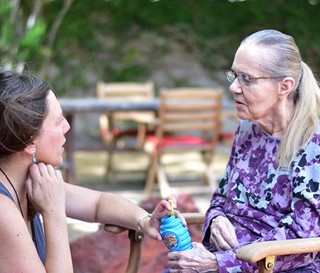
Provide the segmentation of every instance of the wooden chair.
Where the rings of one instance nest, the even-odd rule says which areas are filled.
[[[177,88],[175,89],[164,89],[160,90],[160,107],[158,115],[158,122],[155,136],[147,138],[146,145],[152,146],[151,153],[151,166],[149,170],[144,192],[146,197],[150,197],[154,187],[156,176],[158,183],[161,196],[165,197],[171,194],[169,184],[164,167],[161,161],[161,156],[168,152],[193,151],[200,152],[203,157],[206,166],[205,175],[205,183],[210,184],[212,180],[212,174],[210,167],[218,140],[221,124],[221,115],[222,93],[221,89],[197,88]]]
[[[272,241],[255,243],[244,246],[239,249],[236,256],[239,259],[249,263],[258,263],[259,273],[272,273],[275,263],[276,256],[300,254],[320,251],[320,237],[315,238],[296,239],[276,241]],[[129,260],[126,273],[137,273],[140,265],[141,249],[141,244],[143,239],[143,235],[138,241],[132,240],[136,237],[131,237],[130,257]],[[205,217],[204,213],[183,213],[188,225],[195,224],[203,224]],[[116,226],[112,226],[114,234],[127,230]],[[111,231],[109,226],[105,226],[105,231]]]
[[[149,111],[142,112],[132,111],[116,111],[118,112],[107,113],[100,115],[99,122],[100,130],[100,134],[105,144],[108,146],[109,156],[106,172],[108,176],[113,174],[114,169],[112,165],[113,161],[113,153],[121,151],[140,151],[142,150],[146,135],[150,124],[154,124],[155,112]],[[102,100],[111,100],[138,101],[149,100],[154,98],[154,85],[152,81],[141,83],[136,82],[108,83],[98,81],[96,89],[98,98]],[[131,146],[124,143],[121,148],[118,144],[120,139],[124,140],[129,137],[135,139],[135,145]]]

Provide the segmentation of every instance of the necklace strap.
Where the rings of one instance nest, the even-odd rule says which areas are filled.
[[[9,183],[14,191],[15,194],[17,199],[19,208],[23,218],[24,218],[24,216],[20,201],[19,197],[18,196],[17,192],[13,184],[7,175],[2,169],[1,167],[0,170],[2,173],[6,178]]]

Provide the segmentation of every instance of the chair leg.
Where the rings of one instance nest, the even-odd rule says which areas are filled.
[[[112,163],[113,153],[114,152],[110,151],[108,153],[108,159],[106,169],[106,176],[110,176],[112,172]]]
[[[141,150],[142,150],[145,140],[146,136],[147,128],[146,124],[138,124],[137,138],[136,143],[136,149]]]
[[[275,262],[275,256],[267,256],[267,257],[259,261],[258,262],[258,272],[261,273],[273,273],[273,270]]]
[[[170,195],[171,194],[171,190],[169,184],[165,171],[164,167],[163,166],[159,164],[157,170],[157,179],[160,191],[160,196],[164,198]]]
[[[107,178],[113,183],[117,182],[116,181],[116,180],[112,166],[114,150],[116,146],[116,141],[115,137],[113,137],[111,132],[112,124],[113,124],[112,117],[109,115],[101,115],[99,119],[100,125],[100,133],[102,137],[104,143],[107,147],[108,153],[108,160],[106,165],[105,176]]]
[[[138,270],[140,265],[141,257],[142,246],[143,234],[140,232],[132,230],[129,230],[130,248],[129,259],[128,264],[126,269],[126,273],[138,273]]]
[[[211,166],[212,161],[213,157],[213,153],[209,152],[202,152],[203,159],[206,166],[205,173],[205,181],[204,181],[206,185],[213,186],[213,187],[215,186],[213,182],[213,172]]]
[[[128,261],[125,273],[138,273],[138,270],[140,265],[142,246],[142,242],[144,238],[144,234],[142,232],[133,230],[128,230],[124,227],[107,224],[104,225],[104,230],[113,234],[119,234],[125,231],[128,231],[128,235],[130,242],[130,249]]]
[[[154,187],[156,174],[156,170],[158,166],[158,156],[156,152],[153,152],[152,156],[151,157],[151,165],[147,176],[147,180],[145,185],[144,192],[145,197],[148,198],[150,197]]]
[[[114,137],[113,137],[108,144],[108,160],[106,168],[106,176],[111,183],[115,183],[117,182],[116,180],[115,171],[113,168],[113,162],[114,156],[116,149],[117,143],[117,139]]]

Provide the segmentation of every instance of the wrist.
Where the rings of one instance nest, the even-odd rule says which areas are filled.
[[[149,213],[147,214],[142,216],[138,219],[137,224],[137,229],[138,231],[142,231],[143,230],[143,226],[141,225],[143,225],[143,221],[147,220],[145,219],[149,219],[151,218],[151,214]]]
[[[218,264],[216,257],[213,253],[209,253],[212,254],[205,258],[205,262],[203,264],[204,267],[202,272],[207,273],[219,273],[219,269]]]

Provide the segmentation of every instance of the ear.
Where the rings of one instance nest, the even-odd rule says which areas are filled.
[[[33,144],[35,143],[31,144],[25,147],[24,150],[26,153],[32,156],[36,150],[35,144]]]
[[[280,98],[287,97],[292,92],[295,85],[295,80],[291,77],[285,77],[280,83],[280,87],[278,91],[278,94]]]

